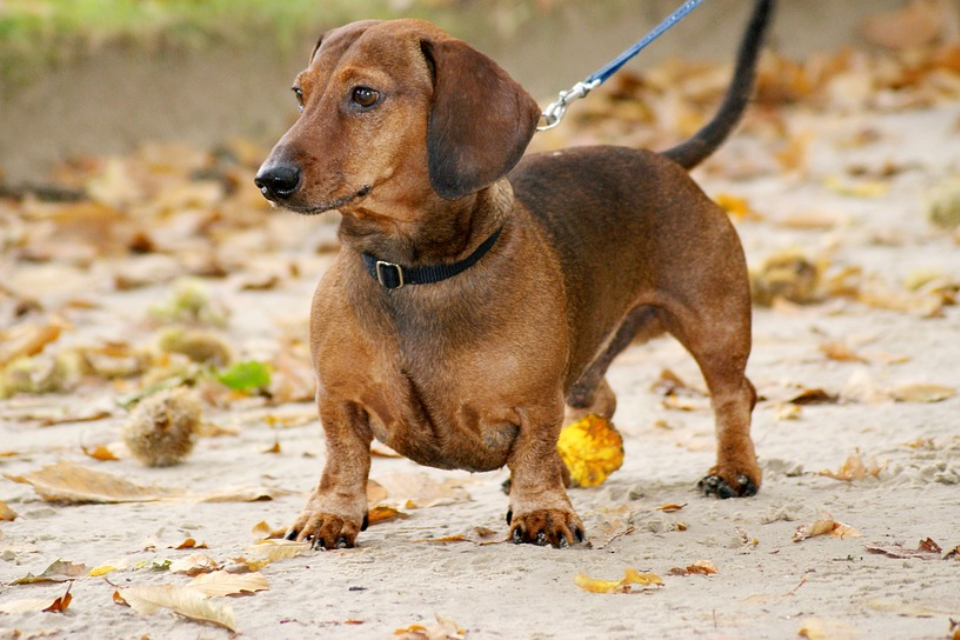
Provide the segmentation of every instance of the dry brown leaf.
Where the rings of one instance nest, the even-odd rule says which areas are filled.
[[[631,593],[634,589],[633,585],[638,585],[641,589],[664,586],[662,580],[656,573],[640,573],[635,569],[628,567],[622,580],[601,580],[590,578],[581,572],[575,577],[574,582],[580,588],[593,593]]]
[[[5,603],[0,603],[0,613],[9,614],[19,614],[40,612],[47,613],[61,613],[67,609],[72,601],[72,597],[70,593],[72,586],[72,582],[70,582],[64,595],[56,598],[51,602],[50,598],[36,598],[15,600]]]
[[[700,560],[683,568],[677,566],[669,570],[670,575],[709,575],[719,573],[715,564],[708,560]]]
[[[233,609],[228,604],[213,602],[198,588],[166,584],[124,588],[117,591],[114,596],[115,600],[128,605],[141,615],[146,616],[152,615],[162,610],[168,610],[198,622],[213,624],[237,632]]]
[[[834,520],[829,514],[824,514],[824,518],[817,520],[812,523],[799,526],[796,530],[792,538],[794,542],[800,542],[812,537],[827,535],[843,538],[854,538],[862,535],[857,529]]]
[[[57,340],[66,326],[65,322],[58,318],[52,318],[42,323],[22,323],[0,333],[0,368],[17,359],[23,357],[29,357],[40,353],[49,344]]]
[[[939,560],[943,558],[943,550],[940,545],[930,538],[927,538],[919,542],[916,549],[907,549],[902,542],[895,542],[891,544],[881,544],[877,543],[865,545],[865,549],[871,553],[880,554],[899,559],[906,559],[911,558],[925,560]]]
[[[4,502],[0,499],[0,521],[14,521],[18,516],[18,514]]]
[[[58,559],[49,565],[41,574],[37,575],[30,573],[25,577],[15,580],[11,583],[16,585],[31,584],[46,582],[60,582],[71,581],[84,576],[88,573],[88,568],[84,565]]]
[[[403,519],[409,517],[397,508],[385,505],[377,505],[369,508],[368,513],[368,523],[371,525],[382,523],[394,519]]]
[[[865,462],[861,453],[857,451],[847,458],[836,473],[827,469],[822,471],[818,474],[838,480],[845,481],[852,481],[864,479],[869,476],[877,478],[885,465],[878,464],[875,458],[871,457],[869,461]]]
[[[172,561],[169,568],[170,572],[194,576],[206,573],[211,573],[218,570],[220,567],[219,563],[208,555],[198,553]]]
[[[820,388],[808,388],[802,390],[798,393],[785,401],[791,404],[801,406],[825,404],[833,404],[837,402],[838,398],[835,394],[831,394]]]
[[[252,594],[258,591],[266,590],[270,587],[265,577],[259,572],[240,574],[229,573],[223,569],[215,572],[198,575],[186,585],[198,590],[209,597],[232,596],[237,595]]]
[[[497,532],[484,527],[474,527],[469,533],[433,538],[428,538],[416,539],[411,542],[420,543],[434,543],[439,544],[448,543],[471,542],[477,545],[483,545],[498,541],[493,539],[497,534]]]
[[[204,543],[199,543],[193,538],[186,538],[184,541],[175,547],[170,547],[178,550],[191,549],[206,549],[209,547]]]

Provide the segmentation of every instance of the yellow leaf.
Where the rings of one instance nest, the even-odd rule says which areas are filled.
[[[91,449],[83,445],[81,448],[84,454],[99,461],[116,461],[120,459],[105,445],[99,445]]]
[[[368,523],[371,525],[387,521],[392,519],[405,517],[407,516],[394,507],[379,505],[369,509],[368,516]]]
[[[657,510],[668,513],[670,513],[682,510],[686,505],[686,503],[681,504],[669,503],[657,507]]]
[[[114,598],[128,605],[141,615],[151,615],[165,609],[199,622],[210,623],[235,632],[237,630],[233,610],[229,605],[210,601],[203,592],[196,588],[166,584],[125,588],[118,591]]]
[[[829,189],[840,195],[852,197],[867,198],[876,198],[884,196],[889,189],[889,184],[874,180],[864,180],[858,181],[844,180],[836,176],[828,176],[824,181],[824,185]]]
[[[89,577],[96,577],[108,574],[118,569],[118,567],[109,564],[107,565],[102,565],[90,570],[87,575]]]
[[[268,589],[268,583],[265,577],[259,572],[240,574],[229,573],[223,569],[212,573],[207,573],[196,576],[187,586],[200,591],[209,597],[214,597],[249,594]]]
[[[747,199],[742,197],[727,193],[719,193],[714,198],[715,203],[736,219],[741,220],[751,218],[761,218],[751,207]]]
[[[21,357],[27,357],[39,354],[48,344],[57,340],[66,326],[64,321],[55,318],[43,324],[27,323],[21,324],[5,331],[0,331],[0,367]]]
[[[270,539],[261,541],[247,549],[263,558],[268,563],[295,557],[311,550],[311,544],[308,542],[299,542],[281,539],[279,540]]]
[[[4,502],[0,499],[0,521],[11,521],[15,520],[18,516],[18,514]]]
[[[558,451],[571,476],[575,485],[587,487],[601,485],[610,474],[620,468],[624,458],[622,438],[610,421],[592,414],[562,429],[558,442]]]
[[[630,593],[634,584],[638,585],[642,588],[663,586],[662,579],[655,573],[639,573],[636,569],[628,568],[625,572],[624,578],[620,580],[600,580],[591,578],[580,572],[574,579],[574,583],[584,590],[595,593]]]

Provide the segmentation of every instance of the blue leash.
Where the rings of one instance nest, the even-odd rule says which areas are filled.
[[[673,26],[703,2],[703,0],[688,0],[651,31],[635,44],[623,52],[614,60],[582,81],[577,83],[569,90],[560,92],[558,100],[550,104],[541,116],[544,123],[538,127],[539,131],[551,129],[558,125],[562,119],[569,105],[573,102],[584,97],[591,91],[599,86],[648,45]]]

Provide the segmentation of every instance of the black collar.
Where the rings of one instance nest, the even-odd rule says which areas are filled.
[[[362,256],[367,272],[384,287],[390,289],[397,289],[407,285],[434,283],[450,278],[468,269],[478,262],[495,244],[502,231],[501,226],[477,248],[471,255],[456,263],[407,267],[377,259],[375,256],[365,253]]]

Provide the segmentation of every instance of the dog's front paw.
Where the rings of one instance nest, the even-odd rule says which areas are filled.
[[[360,522],[345,516],[327,513],[310,513],[304,512],[298,518],[295,524],[288,531],[285,537],[288,540],[293,540],[311,543],[312,548],[317,549],[351,548],[355,546],[356,538],[359,533],[367,528],[368,520],[366,514]]]
[[[512,511],[507,513],[507,522],[511,525],[510,534],[510,540],[517,544],[526,543],[559,548],[577,544],[585,540],[585,531],[582,523],[575,513],[560,509],[540,509],[526,513],[514,515]]]
[[[704,477],[698,483],[698,489],[703,492],[705,496],[715,496],[721,499],[726,499],[736,497],[748,497],[756,495],[759,490],[759,485],[744,474],[737,474],[735,483],[731,484],[718,475],[711,474]]]

